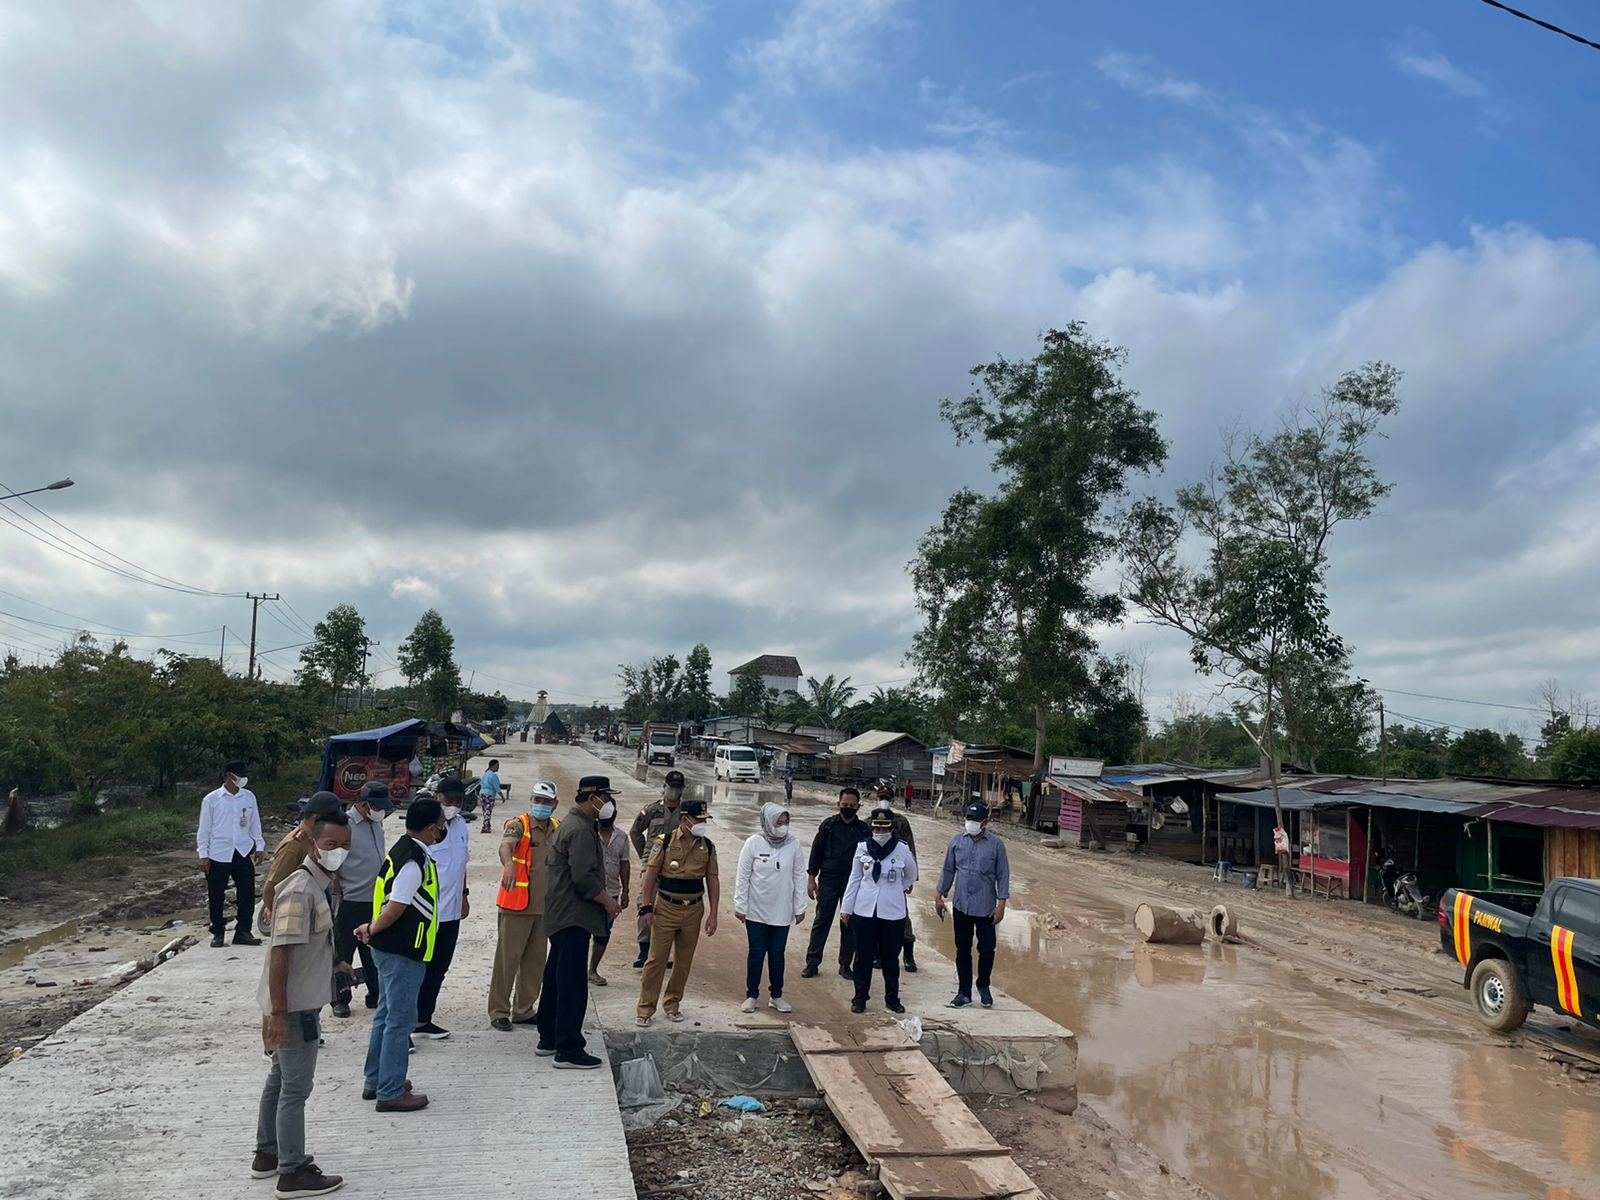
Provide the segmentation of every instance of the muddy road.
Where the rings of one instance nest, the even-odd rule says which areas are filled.
[[[1183,1174],[1226,1200],[1328,1200],[1435,1197],[1457,1200],[1587,1200],[1600,1197],[1600,1081],[1561,1073],[1530,1041],[1506,1042],[1440,1006],[1382,993],[1362,972],[1377,965],[1393,976],[1439,984],[1454,977],[1446,964],[1421,962],[1415,946],[1434,936],[1430,929],[1405,927],[1395,949],[1336,912],[1325,916],[1308,903],[1293,906],[1292,922],[1341,926],[1327,937],[1272,931],[1296,950],[1290,958],[1261,946],[1135,947],[1132,908],[1162,891],[1156,883],[1120,872],[1113,860],[1041,850],[1023,836],[1008,839],[1013,871],[1013,905],[1000,928],[996,985],[1076,1032],[1080,1046],[1080,1093],[1100,1114]],[[708,766],[686,764],[690,785],[708,797],[729,851],[753,831],[761,802],[782,799],[781,789],[712,783]],[[953,826],[914,814],[925,881],[912,898],[918,936],[953,954],[950,926],[934,919],[931,879]],[[798,789],[792,808],[795,827],[806,839],[830,807],[819,792]],[[609,747],[611,774],[625,775],[632,761]]]

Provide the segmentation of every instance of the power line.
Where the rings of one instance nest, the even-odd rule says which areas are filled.
[[[1483,3],[1592,49],[1600,51],[1600,44],[1587,38],[1510,6],[1498,0],[1482,0]]]
[[[194,641],[218,633],[218,628],[180,633],[168,633],[152,634],[100,629],[91,627],[62,625],[1,610],[0,615],[48,629],[72,633],[88,633],[96,636],[143,639],[163,639],[175,641]]]
[[[287,600],[282,600],[278,602],[299,622],[307,636],[316,637],[313,624],[305,619]]]
[[[1374,689],[1385,694],[1395,694],[1444,702],[1496,708],[1526,711],[1545,714],[1550,710],[1543,707],[1500,703],[1420,693],[1385,687],[1375,684],[1370,684]]]

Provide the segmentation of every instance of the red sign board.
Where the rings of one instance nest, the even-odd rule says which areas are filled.
[[[333,767],[333,792],[343,800],[352,801],[359,798],[360,789],[366,782],[375,780],[388,785],[391,798],[397,805],[405,803],[410,796],[411,780],[408,761],[391,761],[378,757],[352,756],[335,760]]]

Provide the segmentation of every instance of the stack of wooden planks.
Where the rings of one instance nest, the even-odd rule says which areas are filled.
[[[893,1200],[1045,1200],[1007,1150],[992,1137],[912,1040],[896,1025],[837,1024],[824,1026],[793,1024],[789,1032],[824,1099]]]

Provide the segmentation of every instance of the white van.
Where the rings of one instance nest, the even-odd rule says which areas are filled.
[[[714,777],[719,780],[759,782],[760,777],[758,755],[754,749],[748,746],[730,745],[718,747],[714,756]]]

